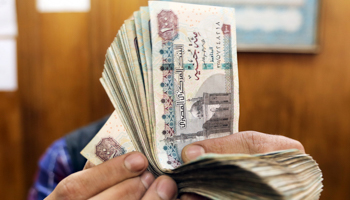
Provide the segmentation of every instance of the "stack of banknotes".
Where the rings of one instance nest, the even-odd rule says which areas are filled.
[[[192,142],[225,136],[238,132],[239,104],[238,79],[236,44],[235,17],[234,9],[230,8],[156,1],[150,1],[148,7],[143,7],[134,13],[132,18],[125,21],[107,52],[101,82],[116,110],[103,127],[81,153],[89,160],[96,165],[123,154],[134,151],[142,152],[149,160],[149,171],[156,176],[167,174],[177,182],[180,194],[186,192],[196,193],[212,199],[318,199],[322,188],[322,174],[317,164],[311,157],[296,150],[291,150],[255,155],[234,154],[230,155],[207,154],[190,163],[182,164],[181,153],[183,147]]]

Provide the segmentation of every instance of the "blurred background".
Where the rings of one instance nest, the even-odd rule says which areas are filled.
[[[106,51],[123,22],[128,17],[141,6],[147,6],[147,0],[91,0],[88,10],[83,12],[46,12],[50,7],[39,8],[34,0],[16,0],[18,31],[14,36],[17,41],[17,69],[18,85],[0,91],[0,193],[1,199],[25,199],[29,188],[33,181],[39,158],[51,143],[74,129],[87,124],[113,112],[113,107],[98,80],[101,75]],[[323,1],[318,17],[320,24],[318,31],[320,48],[318,54],[286,53],[264,53],[238,52],[241,114],[239,131],[252,130],[266,133],[283,135],[301,141],[307,151],[319,164],[324,176],[324,190],[320,199],[347,199],[350,195],[350,159],[350,41],[349,36],[350,0],[334,0],[332,1]],[[5,53],[11,50],[11,45],[7,45],[4,51],[0,51],[3,60],[12,56]],[[14,38],[0,35],[0,42]],[[0,79],[6,80],[5,72],[0,69]]]

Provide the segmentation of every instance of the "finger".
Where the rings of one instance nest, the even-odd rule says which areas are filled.
[[[181,196],[181,200],[209,200],[208,198],[201,196],[200,196],[196,194],[190,193],[186,193],[182,195]]]
[[[155,181],[147,191],[143,198],[141,199],[146,200],[171,200],[176,199],[177,195],[177,186],[174,180],[167,176],[160,176],[160,177],[155,180]]]
[[[99,194],[90,199],[91,200],[102,200],[100,199],[107,200],[111,199],[128,200],[140,200],[147,190],[151,185],[155,179],[153,175],[150,172],[146,171],[140,176],[129,179],[126,180],[118,184],[111,187]]]
[[[225,137],[205,140],[193,143],[186,146],[182,151],[182,158],[184,162],[190,161],[205,153],[217,153],[221,154],[238,153],[254,154],[259,153],[265,153],[273,151],[289,149],[298,149],[305,153],[303,145],[299,142],[295,140],[283,136],[273,135],[250,131],[236,133]]]
[[[88,160],[85,165],[83,169],[84,170],[91,168],[95,166],[93,163]]]
[[[112,159],[102,164],[89,169],[84,170],[76,173],[69,176],[59,183],[53,192],[47,200],[54,199],[63,199],[68,200],[72,199],[76,200],[89,198],[112,186],[125,180],[131,178],[138,176],[147,168],[148,164],[147,160],[144,155],[138,152],[132,152]]]

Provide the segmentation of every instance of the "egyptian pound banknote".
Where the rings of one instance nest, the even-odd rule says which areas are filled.
[[[152,39],[152,58],[153,88],[155,113],[155,133],[157,154],[163,168],[171,169],[181,165],[181,151],[186,145],[196,141],[224,136],[238,132],[239,104],[235,20],[235,13],[233,8],[218,7],[167,2],[161,2],[151,1],[149,5]]]
[[[121,120],[116,111],[113,112],[113,113],[98,133],[82,151],[81,154],[91,162],[96,165],[100,164],[110,159],[136,150],[130,138],[127,133],[125,128]]]

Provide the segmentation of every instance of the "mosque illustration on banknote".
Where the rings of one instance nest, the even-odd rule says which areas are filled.
[[[194,117],[198,119],[203,120],[202,130],[197,132],[189,133],[181,133],[172,137],[167,137],[165,140],[166,142],[183,143],[199,141],[201,140],[226,136],[232,133],[232,108],[231,93],[203,93],[203,97],[198,97],[187,100],[193,102],[192,106],[188,112]]]

